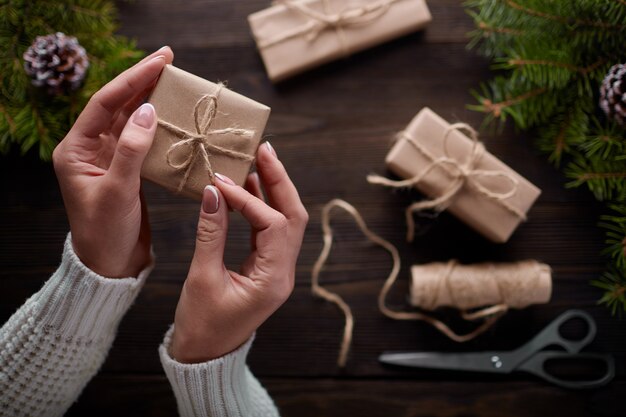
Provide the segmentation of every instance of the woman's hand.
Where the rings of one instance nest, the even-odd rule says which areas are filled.
[[[246,185],[248,191],[234,184],[230,179],[219,176],[215,186],[208,186],[204,192],[197,234],[195,253],[176,311],[174,333],[170,353],[178,362],[189,363],[203,362],[221,356],[234,350],[244,343],[261,324],[288,298],[294,286],[295,267],[308,217],[307,213],[294,186],[270,145],[266,143],[260,147],[257,156],[257,169],[259,175],[251,174]],[[251,225],[252,231],[250,255],[242,266],[240,273],[228,270],[224,264],[223,258],[228,226],[228,207],[241,213]],[[264,202],[261,183],[265,189],[270,205]]]
[[[54,150],[53,161],[69,219],[74,250],[83,263],[94,272],[107,277],[124,277],[135,276],[149,263],[150,251],[150,233],[145,204],[140,192],[140,172],[143,161],[150,148],[156,128],[156,117],[153,106],[146,104],[140,105],[154,85],[164,65],[172,62],[173,54],[169,47],[164,47],[124,72],[95,93],[68,134]]]

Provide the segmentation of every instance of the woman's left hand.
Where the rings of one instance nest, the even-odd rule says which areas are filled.
[[[150,148],[156,128],[156,113],[150,104],[141,104],[154,85],[165,64],[173,62],[173,53],[169,47],[163,47],[117,77],[94,94],[70,131],[54,150],[53,161],[70,223],[74,251],[86,266],[100,275],[113,278],[136,276],[150,261],[150,234],[146,207],[140,191],[140,173],[143,161]]]

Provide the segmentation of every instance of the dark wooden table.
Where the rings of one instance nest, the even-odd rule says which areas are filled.
[[[601,293],[588,284],[603,271],[603,233],[596,225],[602,209],[585,190],[565,190],[563,176],[532,148],[532,139],[506,129],[502,134],[484,134],[489,150],[544,190],[525,222],[506,245],[491,244],[451,216],[444,213],[434,227],[411,244],[404,243],[403,209],[416,195],[367,185],[365,175],[371,172],[385,173],[383,160],[393,134],[403,128],[420,108],[428,105],[448,120],[461,120],[478,127],[483,117],[464,108],[472,99],[468,91],[490,76],[488,62],[466,48],[466,34],[473,26],[458,0],[430,1],[433,20],[428,29],[315,70],[275,87],[268,81],[248,29],[245,16],[267,6],[268,0],[139,0],[121,3],[121,33],[136,38],[140,47],[149,51],[169,43],[176,53],[175,65],[211,80],[228,80],[230,88],[272,107],[272,115],[266,132],[298,187],[311,216],[297,270],[296,288],[287,303],[260,329],[249,359],[250,368],[261,379],[285,416],[624,416],[626,331],[623,323],[596,302]],[[346,369],[337,369],[336,362],[343,317],[335,306],[311,297],[309,286],[311,268],[321,249],[320,210],[324,203],[339,196],[359,208],[372,230],[398,245],[404,265],[391,299],[400,305],[407,293],[410,264],[457,258],[464,262],[540,259],[554,267],[554,289],[551,303],[511,312],[488,333],[467,344],[455,344],[424,323],[392,321],[379,314],[375,298],[391,266],[387,252],[367,244],[349,217],[340,214],[335,220],[337,244],[321,279],[350,303],[356,316],[353,348]],[[198,204],[146,183],[157,267],[119,328],[119,334],[103,368],[70,411],[69,416],[175,415],[176,404],[158,360],[157,347],[171,321],[193,250]],[[598,322],[598,336],[589,349],[615,354],[618,378],[604,389],[580,392],[560,389],[527,375],[495,376],[387,368],[376,361],[382,350],[436,350],[445,351],[510,349],[522,344],[562,311],[575,307],[589,311]],[[5,321],[46,279],[58,265],[68,225],[51,165],[10,154],[0,158],[0,320]],[[248,228],[238,216],[233,216],[226,263],[235,267],[243,259],[248,243]],[[444,312],[443,317],[453,318],[453,312]]]

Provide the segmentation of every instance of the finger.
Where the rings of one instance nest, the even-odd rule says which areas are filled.
[[[147,265],[146,262],[151,259],[151,250],[150,246],[151,240],[151,234],[147,206],[143,190],[140,189],[139,195],[141,208],[141,224],[138,237],[136,249],[133,251],[133,255],[130,262],[130,267],[134,272],[133,276],[137,276]]]
[[[171,47],[167,46],[163,46],[149,55],[145,57],[136,64],[137,65],[143,64],[144,63],[159,55],[163,55],[165,56],[168,63],[172,63],[174,58],[174,55],[172,50]]]
[[[285,215],[290,220],[297,220],[305,222],[308,216],[298,194],[296,187],[290,179],[283,165],[279,160],[275,151],[269,142],[265,142],[259,149],[257,153],[257,170],[271,206]]]
[[[156,84],[157,80],[156,78],[145,90],[133,97],[124,105],[124,107],[118,110],[112,119],[110,132],[116,137],[120,137],[119,136],[130,116],[146,99]],[[141,64],[161,54],[165,54],[167,63],[171,63],[173,59],[173,52],[168,46],[164,46],[150,55],[141,60],[138,64]]]
[[[248,175],[244,188],[253,195],[263,201],[266,201],[262,191],[259,176],[257,172],[253,172]]]
[[[156,52],[145,60],[125,71],[106,85],[96,93],[92,97],[74,125],[74,129],[78,129],[85,137],[96,137],[108,128],[117,111],[131,99],[142,92],[155,81],[166,63],[171,63],[173,56],[172,50],[167,47]]]
[[[234,184],[231,179],[220,174],[215,174],[218,180],[215,184],[220,190],[226,201],[232,209],[241,213],[255,230],[260,231],[268,229],[284,221],[285,217],[280,213],[269,206],[264,202],[243,188]]]
[[[151,104],[146,103],[136,110],[127,123],[119,138],[112,161],[107,174],[126,181],[135,179],[139,180],[140,173],[143,162],[152,144],[156,128],[156,114],[154,108]]]
[[[150,227],[149,216],[146,199],[143,190],[143,186],[140,189],[141,215],[141,225],[139,237],[138,239],[140,243],[146,246],[149,246],[151,241],[151,232]]]
[[[271,275],[276,269],[289,264],[289,260],[285,257],[289,252],[288,247],[289,243],[287,238],[289,225],[285,216],[242,188],[234,184],[229,178],[216,174],[218,180],[214,183],[220,190],[225,200],[232,209],[241,213],[250,224],[256,237],[256,249],[241,270],[256,270],[265,276]]]
[[[117,115],[112,122],[111,132],[115,137],[119,137],[130,117],[138,107],[146,101],[146,99],[156,84],[156,80],[140,94],[134,97],[119,111]]]
[[[262,191],[258,174],[256,172],[252,172],[247,177],[245,185],[245,189],[253,195],[262,201],[266,201]],[[257,248],[256,243],[257,237],[257,233],[254,229],[251,231],[250,242],[250,248],[253,253]]]
[[[198,224],[195,251],[192,263],[192,270],[197,271],[197,274],[190,273],[190,275],[221,277],[225,270],[223,261],[228,225],[228,208],[226,203],[222,200],[222,195],[217,187],[209,185],[204,189],[200,214]]]

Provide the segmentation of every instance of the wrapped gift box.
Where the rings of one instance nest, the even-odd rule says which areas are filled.
[[[143,164],[142,177],[180,194],[200,199],[205,186],[212,183],[212,173],[224,174],[240,185],[244,184],[252,164],[270,113],[270,108],[225,88],[222,84],[215,84],[168,64],[164,69],[148,101],[154,105],[159,122],[153,144]]]
[[[386,164],[393,173],[405,179],[420,179],[413,185],[431,199],[438,199],[456,185],[460,185],[460,189],[451,196],[442,206],[465,223],[492,241],[500,243],[506,242],[517,227],[525,218],[527,212],[541,193],[539,189],[483,148],[481,143],[475,142],[458,129],[452,129],[450,124],[427,107],[419,112],[399,138],[386,157]]]
[[[424,0],[283,0],[266,9],[248,16],[249,23],[269,76],[271,80],[278,81],[346,55],[360,51],[423,28],[432,18]]]

